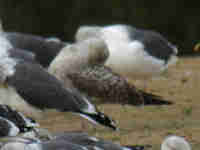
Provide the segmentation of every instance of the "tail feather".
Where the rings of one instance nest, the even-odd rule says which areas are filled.
[[[173,102],[166,100],[163,99],[163,97],[149,93],[143,92],[145,91],[140,91],[144,99],[144,105],[169,105],[173,104]]]

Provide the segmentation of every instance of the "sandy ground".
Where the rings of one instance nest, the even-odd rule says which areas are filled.
[[[40,120],[41,126],[48,129],[53,132],[62,131],[82,130],[88,132],[92,135],[109,139],[115,142],[119,142],[122,144],[151,144],[154,150],[160,150],[160,145],[165,136],[170,134],[174,134],[186,137],[189,142],[191,143],[193,150],[200,150],[200,121],[199,117],[200,113],[200,65],[200,57],[187,58],[181,58],[175,67],[170,68],[167,76],[163,77],[159,79],[155,79],[148,82],[148,86],[146,90],[155,94],[162,96],[166,99],[173,101],[176,104],[169,106],[142,106],[138,107],[132,106],[123,106],[116,104],[105,104],[97,105],[100,109],[111,116],[118,121],[118,125],[121,131],[115,132],[100,126],[97,127],[96,130],[87,122],[84,124],[88,126],[86,129],[82,129],[81,123],[84,120],[75,115],[68,113],[46,112],[46,117]],[[138,87],[142,87],[142,84],[134,81],[130,81]]]

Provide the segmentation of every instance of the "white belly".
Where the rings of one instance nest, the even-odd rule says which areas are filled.
[[[116,46],[116,43],[109,43],[109,47],[110,55],[107,61],[106,62],[106,66],[110,67],[114,71],[128,78],[133,79],[142,79],[151,78],[151,77],[160,75],[163,71],[167,69],[167,65],[164,64],[164,61],[157,59],[156,58],[149,55],[143,50],[143,46],[138,42],[136,41],[131,43],[131,45],[128,43],[118,43]]]

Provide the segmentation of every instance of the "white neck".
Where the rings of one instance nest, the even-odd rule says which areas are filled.
[[[4,82],[7,76],[13,75],[15,71],[14,67],[15,67],[16,63],[17,62],[13,59],[9,57],[9,49],[13,48],[12,47],[12,46],[7,39],[4,38],[3,35],[0,34],[0,82]]]

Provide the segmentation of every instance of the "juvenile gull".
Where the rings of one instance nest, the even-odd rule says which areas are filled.
[[[76,34],[76,41],[81,41],[86,39],[95,37],[98,38],[102,38],[106,43],[109,49],[110,55],[106,62],[106,66],[109,66],[113,71],[118,73],[128,78],[133,79],[146,79],[157,76],[166,70],[170,65],[175,63],[177,59],[176,54],[177,56],[177,48],[168,41],[162,35],[157,32],[149,30],[139,29],[133,27],[128,25],[117,24],[115,25],[110,25],[102,27],[100,26],[81,26],[78,30]]]
[[[161,98],[152,94],[146,93],[142,91],[137,89],[134,85],[129,83],[126,79],[114,72],[109,68],[103,65],[109,56],[109,52],[107,47],[105,43],[102,39],[92,38],[87,40],[81,41],[77,43],[69,45],[61,50],[61,51],[57,56],[52,62],[49,67],[49,71],[62,81],[67,88],[70,82],[72,84],[81,91],[89,96],[99,97],[109,101],[133,104],[137,105],[140,104],[170,104],[170,102],[160,100]]]
[[[72,112],[78,114],[83,117],[94,123],[103,125],[111,128],[116,129],[114,121],[104,114],[98,110],[95,106],[90,103],[88,99],[80,94],[79,91],[72,88],[64,88],[61,82],[52,75],[47,72],[42,66],[33,61],[24,60],[21,56],[17,55],[12,55],[12,49],[14,49],[7,39],[0,35],[0,83],[5,84],[14,91],[22,98],[24,102],[32,107],[42,110],[47,108],[51,109],[55,109],[59,111],[67,111]],[[4,100],[5,104],[8,101]],[[15,102],[8,104],[11,105]]]

